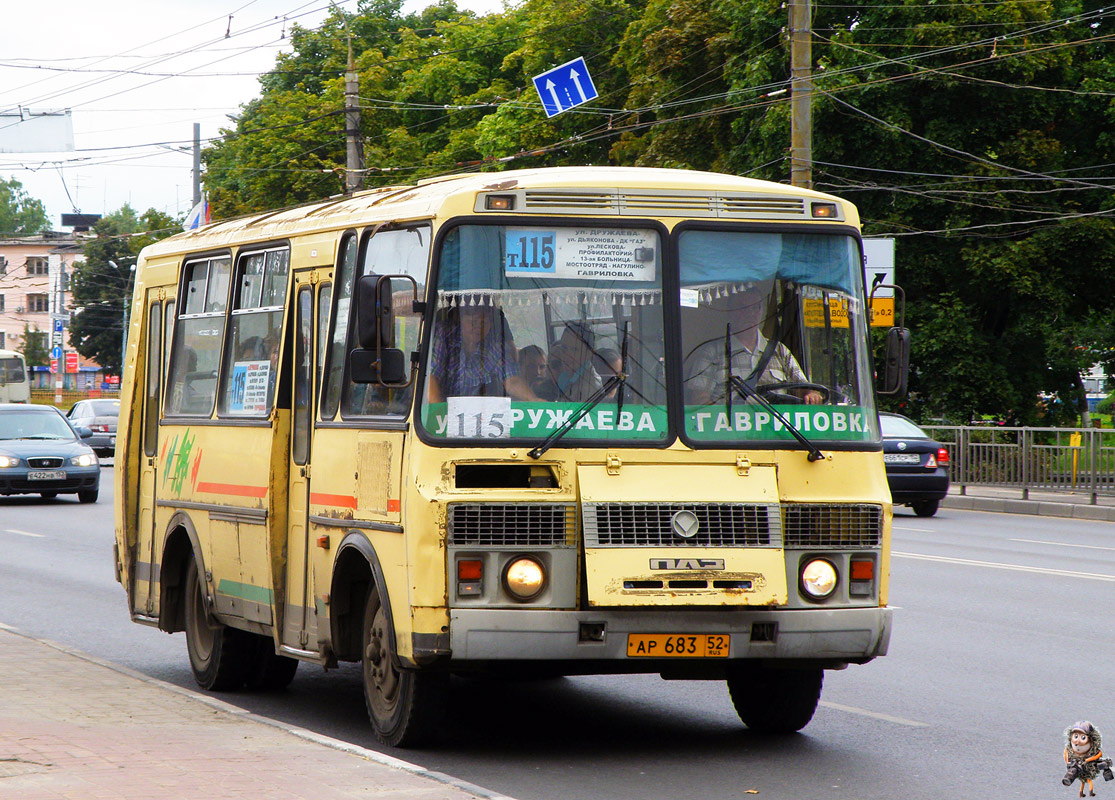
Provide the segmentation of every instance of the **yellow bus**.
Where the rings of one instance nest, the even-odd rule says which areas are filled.
[[[184,633],[197,683],[210,690],[285,686],[301,660],[329,668],[345,661],[362,663],[368,713],[378,739],[392,746],[418,745],[434,734],[453,676],[657,673],[670,679],[725,679],[742,722],[759,731],[796,731],[809,722],[820,696],[823,670],[865,663],[887,652],[891,623],[887,600],[891,504],[882,462],[857,211],[851,204],[821,193],[721,174],[640,168],[552,168],[436,178],[214,224],[146,247],[137,267],[116,446],[116,566],[134,621]],[[901,331],[888,333],[887,392],[905,380]]]
[[[27,369],[23,355],[18,352],[0,349],[0,403],[26,403],[30,401],[30,385]]]

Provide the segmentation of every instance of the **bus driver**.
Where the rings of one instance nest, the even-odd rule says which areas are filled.
[[[521,400],[537,400],[537,397],[520,375],[514,341],[502,312],[490,307],[469,306],[452,308],[447,311],[442,325],[438,326],[431,350],[428,393],[430,402],[442,402],[452,396],[508,396]]]

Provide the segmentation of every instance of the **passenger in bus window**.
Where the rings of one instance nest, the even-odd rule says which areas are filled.
[[[516,350],[510,329],[501,311],[490,307],[470,306],[449,309],[436,330],[430,359],[429,402],[444,402],[448,396],[508,396],[521,400],[534,400],[538,398],[520,375]]]
[[[593,365],[595,358],[595,335],[584,321],[567,322],[561,336],[551,349],[548,365],[549,376],[537,384],[536,392],[544,399],[563,402],[584,402],[601,387],[602,381]]]
[[[712,299],[707,307],[709,312],[716,315],[716,327],[725,333],[703,341],[685,359],[685,403],[689,405],[711,405],[725,402],[728,371],[726,367],[726,346],[731,350],[731,375],[746,380],[768,354],[768,340],[760,330],[768,316],[769,283],[758,287]],[[780,341],[773,345],[761,374],[755,377],[756,385],[809,382],[808,378],[788,348]],[[824,395],[813,389],[795,388],[786,390],[807,404],[821,404]],[[732,328],[729,343],[724,342],[729,324]]]
[[[596,372],[604,382],[618,374],[622,371],[622,366],[620,353],[610,348],[603,348],[596,351],[594,355],[594,365]],[[605,397],[608,398],[615,396],[617,390],[613,388]]]
[[[532,386],[546,375],[546,356],[544,350],[537,345],[527,345],[520,350],[518,357],[520,374],[527,385]]]

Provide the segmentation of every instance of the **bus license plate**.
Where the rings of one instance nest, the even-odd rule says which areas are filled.
[[[65,471],[29,471],[27,475],[29,480],[64,480],[66,476]]]
[[[673,634],[629,634],[627,644],[627,657],[729,657],[730,636],[726,634],[705,634],[695,635]]]

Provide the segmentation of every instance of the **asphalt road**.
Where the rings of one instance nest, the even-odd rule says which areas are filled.
[[[1061,783],[1064,727],[1086,717],[1115,737],[1112,666],[1115,662],[1115,524],[942,509],[933,519],[922,519],[896,511],[891,601],[898,608],[890,655],[864,666],[827,674],[821,709],[802,734],[788,737],[753,736],[736,719],[723,684],[716,682],[664,682],[655,676],[575,678],[535,682],[458,681],[444,743],[436,749],[393,754],[522,800],[697,797],[737,799],[753,788],[760,797],[857,798],[1070,797]],[[100,503],[83,507],[74,499],[0,498],[0,622],[193,689],[182,634],[170,635],[128,621],[123,590],[112,577],[112,467],[104,469]],[[242,692],[221,696],[238,706],[377,750],[365,717],[358,670],[352,666],[329,672],[303,665],[288,692],[272,695]],[[1100,783],[1097,794],[1115,790]]]

